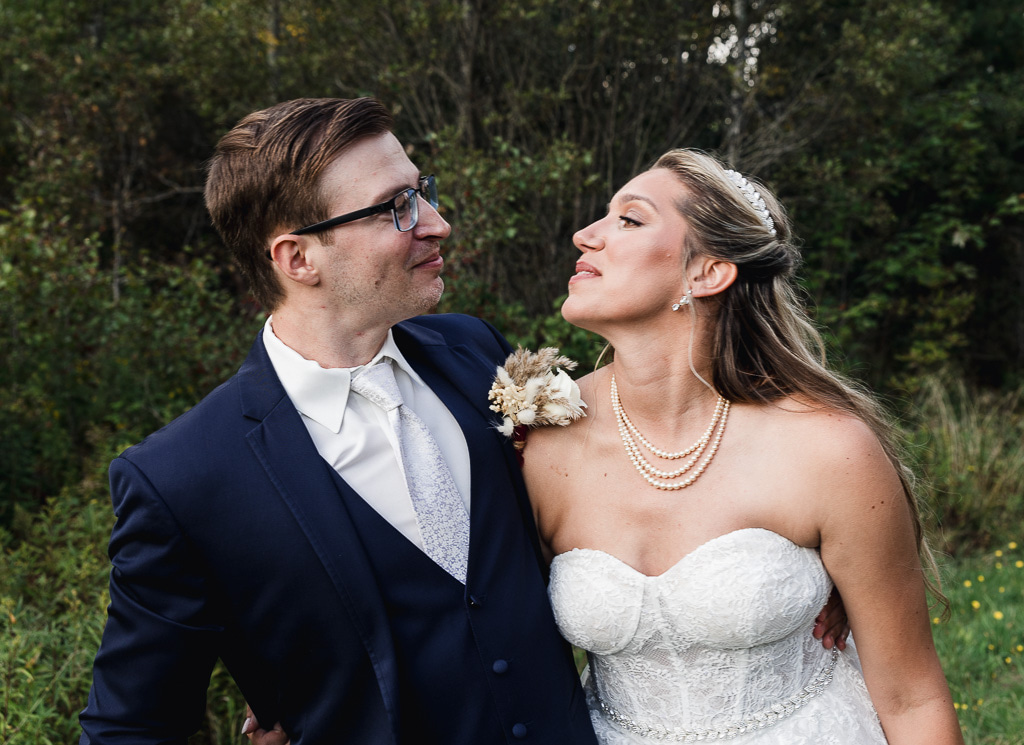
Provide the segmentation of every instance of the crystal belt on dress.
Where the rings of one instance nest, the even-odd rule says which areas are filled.
[[[601,699],[595,685],[593,690],[601,709],[608,719],[624,729],[644,737],[662,741],[689,743],[722,739],[730,739],[746,733],[772,726],[785,719],[801,708],[809,701],[823,692],[832,680],[839,657],[838,649],[833,648],[829,661],[813,680],[793,696],[741,721],[713,728],[697,730],[665,729],[644,725],[614,710]]]

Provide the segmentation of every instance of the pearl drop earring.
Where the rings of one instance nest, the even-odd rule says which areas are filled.
[[[681,307],[690,305],[692,296],[692,290],[687,290],[686,294],[681,298],[679,302],[672,305],[672,311],[678,311]]]

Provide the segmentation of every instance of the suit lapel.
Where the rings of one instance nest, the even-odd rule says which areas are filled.
[[[457,407],[466,417],[474,417],[482,425],[490,427],[497,422],[496,415],[490,410],[487,395],[495,374],[495,365],[462,345],[448,345],[438,333],[422,328],[413,328],[400,325],[393,328],[395,339],[405,356],[425,381],[439,396],[454,414]]]
[[[317,451],[298,413],[284,391],[268,358],[261,338],[257,338],[249,357],[238,374],[243,414],[257,422],[246,438],[255,456],[265,470],[280,497],[290,509],[335,586],[372,662],[393,726],[397,719],[396,663],[384,604],[366,554],[327,465]],[[342,488],[351,489],[342,481]]]

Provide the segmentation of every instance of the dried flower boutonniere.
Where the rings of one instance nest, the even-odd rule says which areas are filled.
[[[511,438],[518,426],[531,427],[550,425],[565,426],[584,415],[586,404],[582,401],[577,383],[565,372],[576,368],[577,362],[559,354],[558,348],[546,347],[536,353],[520,348],[506,359],[504,366],[498,366],[496,377],[487,398],[494,403],[489,408],[503,416],[498,431]],[[521,450],[525,443],[518,437],[514,445]]]

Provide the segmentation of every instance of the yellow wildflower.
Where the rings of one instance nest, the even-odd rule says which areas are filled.
[[[971,603],[972,608],[976,610],[980,608],[980,602],[974,599]]]
[[[972,586],[972,582],[969,580],[964,580],[963,585],[966,589]]]
[[[1000,611],[996,610],[998,611],[993,612],[993,617],[997,620],[1001,620],[1004,618],[1004,614]]]
[[[1016,542],[1011,542],[1007,545],[1009,549],[1014,550],[1018,547]]]

